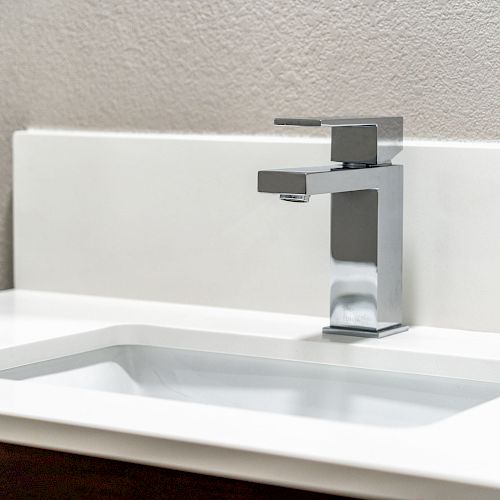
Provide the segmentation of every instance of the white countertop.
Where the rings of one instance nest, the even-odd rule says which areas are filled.
[[[389,498],[498,498],[500,494],[500,434],[498,430],[500,399],[490,401],[443,420],[426,426],[398,428],[368,426],[156,399],[0,380],[0,441],[16,443],[257,481],[328,492]],[[17,348],[52,339],[63,339],[81,343],[81,333],[117,325],[139,324],[295,340],[299,342],[319,340],[324,319],[320,318],[118,299],[16,290],[0,292],[0,360],[8,358]],[[500,334],[417,327],[408,332],[380,340],[364,339],[351,343],[339,340],[336,350],[353,358],[367,354],[376,359],[379,353],[396,351],[402,364],[409,354],[430,357],[425,372],[440,374],[441,359],[454,376],[500,382]]]

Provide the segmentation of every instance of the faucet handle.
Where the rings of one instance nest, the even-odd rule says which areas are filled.
[[[312,127],[324,126],[332,128],[331,160],[347,164],[364,165],[371,165],[390,164],[394,156],[402,150],[403,132],[403,117],[380,117],[376,118],[275,118],[274,125],[284,125]]]

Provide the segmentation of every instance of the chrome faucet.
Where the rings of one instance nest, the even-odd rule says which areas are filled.
[[[279,193],[282,201],[307,202],[312,194],[331,194],[331,241],[330,326],[323,328],[324,333],[378,338],[407,330],[402,324],[402,232],[403,210],[403,165],[392,165],[391,160],[402,149],[403,117],[383,117],[377,118],[336,119],[324,118],[276,118],[274,124],[313,127],[322,126],[331,127],[331,161],[335,163],[322,167],[264,170],[258,172],[258,192]]]

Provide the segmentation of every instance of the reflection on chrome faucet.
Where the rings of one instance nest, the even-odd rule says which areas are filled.
[[[281,200],[308,203],[310,195],[331,194],[331,275],[330,324],[323,332],[368,337],[380,337],[408,330],[402,323],[402,231],[403,209],[403,165],[392,165],[391,160],[402,149],[403,119],[399,117],[349,119],[295,118],[276,118],[275,124],[282,125],[331,127],[332,138],[331,159],[335,163],[322,167],[296,168],[260,171],[258,177],[259,192],[279,193]]]
[[[363,327],[369,324],[377,324],[377,269],[374,263],[353,262],[336,260],[331,258],[331,277],[336,277],[330,281],[330,297],[331,324],[355,328]]]

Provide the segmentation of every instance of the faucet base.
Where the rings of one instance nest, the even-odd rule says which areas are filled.
[[[323,334],[328,335],[338,335],[359,337],[368,338],[380,338],[399,333],[406,331],[410,328],[404,325],[395,325],[393,326],[378,330],[362,329],[329,326],[323,328]]]

